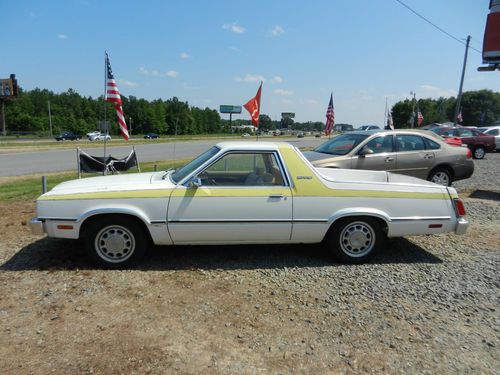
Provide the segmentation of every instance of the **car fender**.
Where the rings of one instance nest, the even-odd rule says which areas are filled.
[[[135,217],[142,221],[149,231],[149,229],[151,222],[145,213],[140,210],[136,208],[110,207],[105,208],[101,208],[95,209],[88,211],[81,215],[76,219],[76,223],[80,224],[80,228],[86,220],[92,217],[103,215],[115,215],[113,214],[122,215],[127,215]]]
[[[343,218],[347,217],[356,216],[369,216],[379,218],[385,221],[388,227],[390,225],[391,219],[389,215],[385,212],[381,210],[371,208],[363,207],[355,207],[351,208],[348,208],[340,210],[334,213],[330,216],[328,220],[330,225],[336,221]]]

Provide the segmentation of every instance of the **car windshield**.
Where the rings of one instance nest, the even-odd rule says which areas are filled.
[[[314,150],[315,151],[321,153],[336,155],[344,155],[348,153],[358,145],[370,135],[352,134],[344,134],[336,137],[324,143]]]
[[[171,178],[174,183],[178,183],[204,163],[218,153],[220,150],[218,147],[214,146],[202,154],[197,157],[189,163],[172,173]]]

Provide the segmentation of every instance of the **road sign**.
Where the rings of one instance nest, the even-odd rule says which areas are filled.
[[[220,113],[225,113],[234,114],[232,113],[238,114],[242,112],[242,108],[241,106],[229,105],[220,105]]]

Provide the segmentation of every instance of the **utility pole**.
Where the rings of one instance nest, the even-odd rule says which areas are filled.
[[[51,139],[53,137],[52,124],[51,114],[50,101],[48,101],[48,107],[49,123],[50,135]]]
[[[468,52],[471,37],[469,34],[466,41],[466,48],[464,58],[463,66],[460,84],[459,89],[454,116],[454,126],[458,125],[457,124],[457,117],[460,110],[462,95],[462,93],[464,78],[466,67]]]
[[[6,128],[5,115],[5,111],[4,100],[0,99],[1,103],[1,107],[0,108],[1,112],[2,124],[2,133],[5,138],[6,134]]]

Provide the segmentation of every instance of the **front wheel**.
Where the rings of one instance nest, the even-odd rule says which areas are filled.
[[[147,245],[147,238],[144,229],[139,223],[132,219],[124,217],[114,216],[108,216],[106,217],[98,218],[91,222],[88,226],[85,233],[85,243],[88,254],[92,261],[97,265],[101,267],[114,269],[127,267],[135,263],[144,255]]]
[[[368,259],[382,246],[385,236],[378,221],[372,218],[366,217],[352,217],[341,219],[334,223],[326,238],[326,244],[329,252],[339,260],[350,263],[362,263]]]
[[[480,146],[474,149],[473,155],[475,159],[483,159],[486,153],[484,148]]]

